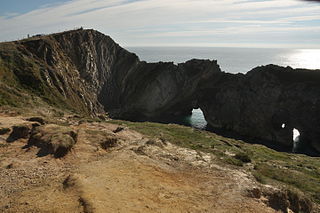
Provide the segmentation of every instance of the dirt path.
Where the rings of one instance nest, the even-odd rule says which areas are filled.
[[[263,204],[243,196],[237,189],[236,184],[229,178],[227,174],[217,171],[206,171],[198,170],[189,166],[182,168],[175,168],[171,166],[154,161],[146,156],[138,156],[133,153],[120,151],[122,152],[115,152],[106,157],[102,160],[81,166],[79,172],[76,176],[77,184],[81,192],[81,196],[86,202],[90,209],[94,210],[94,212],[103,212],[107,209],[111,212],[274,212],[273,210],[266,208]]]
[[[250,212],[276,212],[258,199],[246,197],[246,191],[256,187],[256,183],[244,172],[219,167],[215,162],[214,156],[174,146],[168,142],[162,142],[158,140],[151,140],[138,133],[128,129],[123,129],[115,134],[118,125],[103,123],[83,123],[71,126],[78,134],[78,141],[70,153],[61,159],[56,159],[50,155],[42,157],[37,156],[38,148],[32,147],[25,149],[27,139],[21,139],[9,144],[5,142],[6,135],[0,136],[0,180],[1,184],[0,197],[0,212],[137,212],[237,212],[241,213]],[[2,118],[0,120],[0,127],[9,127],[13,124],[28,122],[22,118],[12,117]],[[102,148],[99,143],[107,137],[116,138],[117,143],[114,147]]]

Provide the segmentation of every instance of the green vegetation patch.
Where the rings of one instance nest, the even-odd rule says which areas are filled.
[[[252,173],[255,178],[261,183],[287,187],[302,192],[314,201],[320,204],[320,158],[311,157],[304,155],[279,152],[268,148],[262,145],[252,144],[246,143],[242,141],[223,137],[211,132],[203,131],[187,127],[174,124],[163,124],[148,122],[132,122],[116,120],[109,121],[110,122],[126,126],[143,134],[152,137],[163,139],[180,146],[192,149],[215,154],[220,159],[218,163],[227,164],[231,166],[243,166],[250,163],[254,166],[248,167],[243,167]]]

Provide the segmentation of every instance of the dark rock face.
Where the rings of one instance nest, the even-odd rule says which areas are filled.
[[[76,30],[67,32],[38,37],[12,43],[8,43],[0,45],[0,67],[4,66],[4,70],[13,70],[13,85],[19,84],[28,89],[32,94],[37,93],[51,103],[89,114],[96,114],[107,112],[113,117],[128,119],[135,119],[159,117],[165,114],[189,114],[193,108],[197,104],[195,94],[200,83],[221,70],[215,61],[203,60],[192,60],[182,64],[176,65],[172,63],[151,63],[141,62],[136,55],[127,51],[114,42],[111,38],[93,30]],[[1,64],[2,61],[6,62],[13,61],[18,63],[7,63]]]
[[[206,119],[211,126],[217,128],[232,131],[242,135],[264,140],[278,143],[292,149],[293,143],[293,127],[300,131],[300,140],[304,146],[308,146],[320,152],[320,101],[319,97],[320,91],[320,70],[314,70],[293,69],[289,67],[281,67],[273,65],[268,66],[258,67],[247,73],[246,75],[240,74],[235,75],[226,73],[222,73],[203,89],[199,100],[199,104],[204,113]]]
[[[277,143],[285,146],[288,150],[292,150],[293,142],[292,130],[296,127],[300,132],[300,140],[304,147],[311,147],[320,153],[320,103],[319,99],[320,89],[320,71],[302,70],[296,70],[272,65],[256,68],[244,75],[240,74],[235,75],[221,72],[216,61],[194,59],[177,65],[168,62],[148,63],[142,61],[134,54],[127,51],[114,42],[111,38],[93,30],[75,30],[66,32],[32,38],[20,41],[0,44],[0,106],[7,104],[22,106],[27,105],[22,97],[29,98],[29,103],[33,101],[30,97],[37,96],[43,100],[58,107],[92,115],[108,112],[111,117],[132,120],[158,120],[162,117],[174,115],[189,115],[193,108],[200,107],[204,113],[206,120],[212,127],[237,133],[244,136]]]
[[[119,101],[119,106],[114,108],[115,110],[119,110],[117,116],[128,119],[155,118],[162,116],[173,115],[187,115],[191,113],[192,109],[197,106],[197,100],[196,93],[202,82],[220,72],[219,66],[217,65],[216,61],[202,60],[192,60],[182,64],[176,65],[172,63],[155,63],[153,64],[141,63],[137,69],[128,75],[128,80],[123,84]]]

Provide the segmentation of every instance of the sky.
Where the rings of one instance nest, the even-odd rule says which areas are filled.
[[[116,42],[125,47],[136,46],[161,46],[240,47],[305,48],[320,48],[320,3],[313,1],[289,0],[27,0],[1,0],[0,13],[0,41],[9,41],[24,38],[28,35],[53,33],[81,27],[97,30],[112,37]]]

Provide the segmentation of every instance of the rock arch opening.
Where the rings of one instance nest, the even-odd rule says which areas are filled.
[[[192,114],[190,116],[190,126],[194,127],[195,128],[201,129],[205,129],[207,125],[207,122],[201,109],[200,108],[196,108],[192,110]]]
[[[293,147],[292,152],[296,152],[298,151],[300,142],[301,142],[300,137],[300,131],[298,129],[294,128],[293,128],[292,132],[293,136]]]

